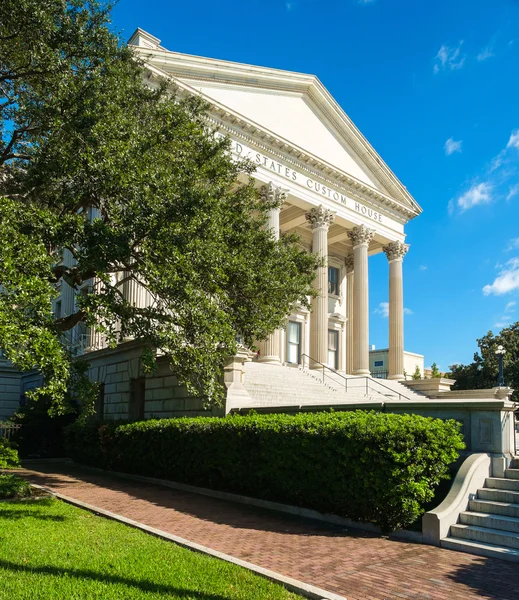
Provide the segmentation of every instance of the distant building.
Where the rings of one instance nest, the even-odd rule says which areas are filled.
[[[376,350],[374,346],[371,346],[369,353],[370,370],[372,377],[384,379],[388,378],[389,370],[389,350],[388,348]],[[411,379],[418,365],[422,379],[425,375],[426,371],[424,367],[424,356],[416,353],[404,351],[404,374],[406,379]]]

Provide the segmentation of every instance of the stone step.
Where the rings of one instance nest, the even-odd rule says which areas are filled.
[[[484,488],[480,488],[477,493],[477,497],[478,499],[519,504],[519,492],[498,489]]]
[[[465,511],[460,513],[460,523],[462,524],[488,528],[498,530],[506,531],[519,534],[519,518],[507,517],[489,513],[484,513]]]
[[[463,539],[515,549],[519,551],[519,534],[507,531],[485,527],[463,524],[457,524],[450,527],[450,537]]]
[[[505,470],[505,477],[510,479],[519,480],[519,468],[510,468]]]
[[[295,389],[286,388],[286,389],[274,386],[273,388],[268,388],[249,386],[245,386],[245,389],[252,395],[258,395],[285,396],[291,397],[294,396],[304,397],[306,396],[325,397],[336,401],[337,399],[344,398],[344,396],[333,391],[308,389],[306,390],[294,388]],[[352,396],[359,394],[351,394]]]
[[[497,558],[513,562],[519,563],[519,550],[478,542],[457,538],[448,537],[441,540],[441,547],[449,549],[468,553],[486,557]]]
[[[504,490],[515,491],[519,491],[519,480],[504,478],[491,477],[486,479],[485,483],[485,487],[488,488]]]
[[[474,512],[487,513],[515,518],[519,518],[519,504],[504,502],[498,502],[479,499],[469,500],[469,510]]]

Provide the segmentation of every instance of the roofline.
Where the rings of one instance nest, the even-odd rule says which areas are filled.
[[[382,185],[387,188],[397,201],[405,201],[411,205],[415,217],[423,211],[420,206],[348,116],[317,76],[313,75],[213,58],[209,58],[171,51],[160,46],[160,40],[138,27],[128,41],[139,53],[147,56],[158,69],[164,70],[166,76],[173,77],[185,76],[190,79],[212,80],[223,82],[236,83],[236,77],[246,78],[246,84],[250,87],[260,87],[260,83],[276,84],[277,88],[301,93],[306,92],[331,121],[341,130],[350,145],[370,166]],[[175,63],[177,70],[174,76],[163,68],[175,58],[185,64]],[[131,41],[136,41],[141,36],[153,47],[146,45],[133,45]],[[234,75],[231,80],[228,75]]]

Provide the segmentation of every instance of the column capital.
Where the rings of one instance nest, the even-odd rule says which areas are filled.
[[[287,190],[275,185],[272,181],[267,184],[262,186],[260,190],[260,196],[263,201],[271,203],[278,203],[280,206],[286,199],[288,190]]]
[[[320,207],[313,208],[305,214],[306,220],[310,222],[312,229],[315,229],[325,227],[327,230],[333,221],[335,217],[335,211],[327,209],[322,205],[318,206]]]
[[[402,261],[410,246],[399,241],[395,241],[383,247],[383,250],[385,253],[389,262],[397,260]]]
[[[365,225],[355,226],[352,230],[347,231],[347,235],[352,242],[354,247],[361,245],[365,245],[369,246],[369,244],[374,237],[375,231],[366,227]]]
[[[346,273],[350,273],[354,271],[354,256],[355,255],[351,254],[347,256],[346,255],[344,263],[345,261]]]

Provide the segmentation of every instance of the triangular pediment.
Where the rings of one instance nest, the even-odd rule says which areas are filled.
[[[420,214],[421,210],[419,206],[315,76],[200,57],[171,52],[159,46],[159,40],[139,28],[128,42],[135,47],[144,61],[217,106],[227,108],[234,114],[294,146],[376,192],[390,197],[414,215]]]
[[[376,178],[370,175],[369,170],[355,153],[316,106],[307,93],[279,91],[256,87],[246,87],[242,85],[220,84],[184,79],[182,80],[209,97],[230,108],[265,128],[363,182],[382,191],[387,192]]]

